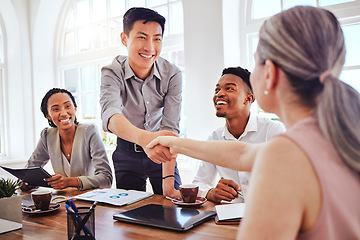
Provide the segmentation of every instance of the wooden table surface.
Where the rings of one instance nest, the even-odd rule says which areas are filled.
[[[234,225],[215,225],[214,218],[185,232],[179,232],[152,227],[144,226],[135,224],[125,223],[113,220],[113,215],[125,211],[139,207],[148,204],[156,204],[173,206],[174,204],[169,200],[160,195],[154,195],[151,197],[130,205],[122,207],[100,204],[95,209],[95,234],[97,240],[126,239],[151,239],[155,240],[162,239],[166,240],[175,239],[192,239],[196,240],[207,239],[235,239],[236,237],[238,226]],[[6,233],[0,235],[0,240],[15,240],[19,239],[32,240],[63,240],[67,239],[67,219],[64,201],[59,210],[52,213],[44,214],[31,214],[23,213],[22,229]],[[57,194],[71,197],[83,193],[75,189],[71,188],[62,191],[57,191]],[[197,208],[203,210],[214,210],[215,203],[209,201]],[[84,206],[89,207],[91,202],[77,200],[75,204],[79,207]]]

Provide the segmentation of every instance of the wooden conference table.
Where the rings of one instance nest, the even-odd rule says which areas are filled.
[[[135,224],[125,223],[113,220],[113,215],[125,211],[139,207],[148,204],[156,204],[172,206],[174,205],[171,201],[160,195],[154,195],[149,198],[127,206],[119,207],[109,205],[99,204],[95,210],[95,231],[97,240],[126,239],[151,239],[155,240],[162,239],[166,240],[179,239],[194,239],[198,240],[205,239],[235,239],[238,229],[238,225],[219,225],[215,224],[214,219],[208,221],[185,232],[179,232],[152,227],[144,226]],[[22,229],[6,233],[0,235],[0,240],[15,240],[19,239],[30,240],[63,240],[67,239],[67,218],[64,203],[62,201],[60,209],[52,213],[44,214],[31,214],[23,213]],[[64,191],[57,191],[57,194],[69,197],[77,195],[83,192],[73,188],[69,188]],[[197,208],[204,210],[214,210],[215,203],[209,201]],[[88,207],[92,204],[90,202],[75,200],[77,206],[84,206]]]

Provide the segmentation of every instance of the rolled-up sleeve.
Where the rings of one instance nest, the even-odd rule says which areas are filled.
[[[121,83],[115,75],[113,71],[108,67],[103,67],[101,71],[102,72],[100,92],[101,117],[102,121],[102,127],[104,131],[110,132],[108,128],[109,119],[116,113],[122,114],[122,101],[120,95],[121,87]]]
[[[180,116],[182,96],[182,74],[180,70],[170,79],[167,93],[164,98],[164,102],[163,115],[161,122],[160,129],[163,130],[168,130],[179,134],[180,130],[179,124],[180,122]]]

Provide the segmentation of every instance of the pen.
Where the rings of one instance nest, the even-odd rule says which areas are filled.
[[[240,191],[236,189],[235,188],[234,186],[227,184],[227,186],[229,186],[235,190],[239,195],[243,197],[243,193]],[[221,179],[224,179],[224,177],[221,177]]]
[[[85,227],[83,226],[87,227],[85,225],[89,218],[92,213],[92,211],[96,206],[98,203],[98,201],[95,201],[89,209],[85,216],[80,223],[76,229],[71,239],[72,240],[74,239],[76,235],[80,233],[81,229]],[[90,231],[89,234],[91,235]]]
[[[74,221],[76,221],[79,225],[82,221],[81,217],[77,214],[77,210],[76,213],[71,206],[67,203],[65,205],[67,212],[70,212],[76,214],[74,215],[71,214],[71,215]],[[84,226],[84,231],[86,235],[91,235],[91,233],[87,226]],[[75,205],[76,211],[77,209]]]
[[[69,199],[65,202],[68,204],[69,204],[76,214],[77,212],[78,214],[78,210],[73,200],[74,199]]]

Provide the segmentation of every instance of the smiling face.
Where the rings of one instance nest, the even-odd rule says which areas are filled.
[[[48,109],[47,108],[48,112],[47,118],[53,121],[53,122],[57,127],[60,131],[60,129],[64,130],[69,128],[75,126],[75,117],[76,109],[70,97],[67,93],[56,93],[51,96],[48,100],[48,105],[47,103]]]
[[[139,78],[144,79],[148,76],[152,68],[155,61],[160,54],[162,46],[162,29],[159,23],[155,22],[148,22],[144,25],[143,20],[139,20],[134,23],[132,30],[129,32],[129,36],[124,33],[125,32],[121,33],[121,38],[123,45],[127,47],[128,51],[128,57],[130,66],[134,72]]]
[[[235,75],[231,74],[226,74],[221,77],[216,86],[214,95],[213,100],[216,110],[216,116],[221,117],[230,118],[240,116],[248,116],[250,110],[250,106],[253,99],[252,94],[248,93],[248,89],[246,85],[241,78]]]

